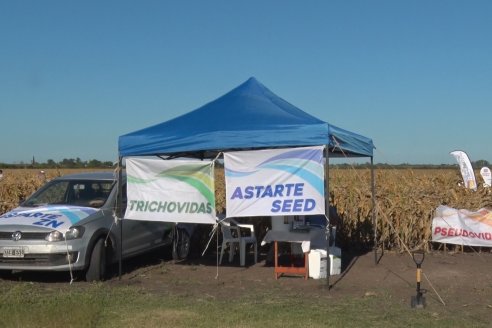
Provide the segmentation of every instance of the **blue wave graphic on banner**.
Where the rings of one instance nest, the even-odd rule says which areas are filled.
[[[305,150],[307,149],[299,149],[287,152],[286,152],[273,157],[265,161],[258,166],[261,166],[266,163],[286,159],[293,159],[295,158],[300,159],[307,160],[318,163],[322,166],[323,160],[323,155],[322,151],[315,149]]]
[[[270,169],[287,172],[304,180],[312,186],[320,195],[324,195],[323,151],[319,149],[297,149],[295,150],[286,152],[270,158],[261,163],[252,171],[245,172],[237,171],[225,168],[225,175],[228,177],[245,177],[255,173],[262,169]]]
[[[264,165],[263,167],[282,171],[287,172],[298,177],[299,177],[309,183],[320,195],[324,195],[324,181],[317,175],[312,172],[301,167],[288,165],[281,162],[277,164],[272,164]]]
[[[225,168],[225,175],[229,177],[243,177],[248,176],[257,172],[259,170],[256,170],[248,172],[235,171],[230,169]]]

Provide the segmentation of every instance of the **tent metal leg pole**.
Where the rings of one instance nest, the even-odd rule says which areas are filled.
[[[327,260],[326,273],[326,283],[329,291],[330,289],[330,269],[331,265],[330,260],[330,221],[329,208],[330,204],[329,183],[329,147],[327,144],[326,149],[326,163],[325,192],[325,215],[327,219],[326,232],[326,243],[327,257],[326,262]]]
[[[372,220],[374,232],[374,256],[375,264],[378,264],[379,260],[378,259],[378,254],[377,254],[379,246],[377,238],[378,238],[377,233],[377,222],[376,210],[375,189],[375,181],[374,168],[373,157],[371,157],[371,183],[372,205]]]
[[[123,175],[122,172],[122,159],[123,158],[119,157],[118,168],[119,166],[117,181],[117,189],[118,187],[117,194],[117,219],[119,222],[120,232],[119,230],[120,235],[119,252],[118,257],[119,277],[120,281],[122,277],[122,259],[123,237],[123,222],[122,218],[123,214],[122,203],[122,187],[123,189],[122,182]]]

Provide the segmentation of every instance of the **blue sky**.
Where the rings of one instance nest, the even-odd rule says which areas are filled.
[[[459,149],[467,152],[472,161],[482,159],[492,162],[490,139],[492,116],[492,1],[423,0],[409,1],[213,1],[0,1],[0,163],[30,162],[33,156],[40,162],[70,158],[116,160],[118,136],[179,116],[221,96],[253,76],[278,95],[301,109],[330,123],[372,138],[377,148],[374,154],[376,163],[407,163],[426,164],[455,163],[449,152]]]

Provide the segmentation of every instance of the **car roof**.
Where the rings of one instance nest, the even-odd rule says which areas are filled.
[[[87,172],[81,173],[69,174],[56,178],[56,180],[116,180],[115,172],[111,171],[102,171],[100,172]]]

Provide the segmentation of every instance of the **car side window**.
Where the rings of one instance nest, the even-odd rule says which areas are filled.
[[[69,189],[72,196],[68,198],[71,199],[71,204],[96,208],[102,207],[106,202],[109,196],[112,185],[112,182],[94,181],[75,181]]]

